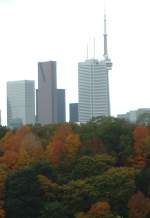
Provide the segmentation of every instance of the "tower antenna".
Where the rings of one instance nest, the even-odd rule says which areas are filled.
[[[93,39],[93,46],[94,56],[94,60],[95,58],[95,36]]]
[[[108,59],[108,55],[107,42],[107,27],[106,14],[106,9],[105,0],[104,2],[104,58],[107,59]]]
[[[87,60],[89,55],[88,46],[88,42],[87,44]]]

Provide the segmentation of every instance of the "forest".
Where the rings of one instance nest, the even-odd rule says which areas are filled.
[[[18,129],[12,130],[2,126],[0,128],[0,218],[150,218],[150,126],[139,125],[128,123],[127,121],[112,117],[97,117],[85,124],[66,123],[62,124],[53,124],[42,126],[39,124],[24,126]]]

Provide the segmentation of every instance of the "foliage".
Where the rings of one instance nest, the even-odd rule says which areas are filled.
[[[67,205],[71,218],[72,216],[72,215],[79,212],[83,210],[87,210],[90,206],[95,200],[96,196],[96,193],[94,187],[86,182],[87,181],[81,180],[75,180],[77,181],[72,181],[69,183],[63,186],[62,199],[62,200],[66,206]]]
[[[137,189],[144,193],[145,195],[150,197],[150,182],[149,184],[150,178],[150,168],[148,168],[150,167],[146,168],[143,170],[142,170],[137,174],[135,182],[136,182]]]
[[[150,154],[150,127],[146,126],[134,126],[125,121],[112,117],[98,117],[85,124],[51,124],[46,126],[42,126],[38,124],[34,126],[27,126],[11,131],[0,127],[0,218],[59,218],[57,217],[66,218],[119,218],[146,218],[150,217]]]
[[[133,147],[134,149],[133,155],[130,156],[129,161],[132,166],[136,168],[144,168],[146,166],[147,158],[148,155],[146,154],[150,151],[148,151],[148,146],[146,146],[147,144],[149,145],[150,140],[149,133],[149,129],[146,127],[136,127],[133,133],[134,141]]]
[[[52,124],[41,126],[41,124],[34,124],[36,125],[32,126],[32,130],[33,134],[34,134],[41,140],[43,148],[47,148],[45,147],[47,146],[49,142],[52,138],[55,132],[58,127],[58,124]]]
[[[87,177],[99,175],[101,174],[112,166],[114,166],[116,162],[115,158],[107,154],[99,154],[94,157],[88,156],[83,156],[79,159],[78,159],[77,163],[76,163],[72,173],[74,179],[82,179]]]
[[[125,167],[121,167],[123,168],[113,168],[105,172],[103,175],[92,178],[91,178],[87,181],[91,186],[96,188],[95,189],[97,194],[97,201],[104,199],[110,204],[114,212],[119,215],[124,216],[126,217],[128,212],[127,205],[128,202],[130,198],[134,192],[136,188],[135,185],[135,177],[136,173],[134,169]],[[117,192],[116,190],[117,187]]]
[[[8,177],[6,184],[5,206],[6,212],[6,218],[27,218],[25,217],[32,218],[39,217],[43,204],[41,200],[41,193],[40,184],[37,177],[40,174],[45,175],[52,179],[56,179],[56,176],[51,167],[46,163],[41,163],[37,164],[32,167],[26,168],[19,171]]]
[[[9,130],[6,126],[0,126],[0,139],[2,139]]]
[[[67,217],[69,218],[67,212],[68,214],[68,210],[66,206],[62,203],[57,201],[52,201],[54,202],[49,202],[45,204],[43,210],[42,209],[40,218],[50,218],[48,217],[55,218],[67,218]]]
[[[73,132],[71,128],[72,127],[67,124],[62,124],[64,125],[60,125],[59,127],[56,131],[52,140],[48,146],[47,147],[46,153],[48,157],[48,158],[53,165],[56,166],[60,165],[61,162],[65,162],[66,165],[71,162],[75,159],[78,152],[80,148],[80,140],[78,135],[74,133]]]
[[[146,218],[149,213],[150,215],[150,199],[145,197],[143,193],[141,192],[137,192],[139,193],[134,194],[129,201],[128,205],[129,209],[129,218]]]
[[[3,154],[0,158],[0,163],[6,164],[10,169],[15,169],[16,167],[17,162],[19,155],[20,148],[24,137],[31,132],[31,129],[28,127],[27,126],[20,128],[15,131],[11,131],[9,132],[1,139],[0,144],[0,148],[3,149],[4,153]]]
[[[107,202],[103,201],[99,202],[98,202],[92,205],[90,209],[87,213],[81,212],[78,214],[77,214],[76,218],[114,218],[114,217],[111,211],[110,206]]]

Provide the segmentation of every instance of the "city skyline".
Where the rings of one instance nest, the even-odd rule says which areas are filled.
[[[66,108],[68,112],[68,104],[74,102],[78,102],[77,79],[77,64],[86,58],[86,44],[89,43],[89,56],[93,58],[93,37],[96,37],[96,58],[101,59],[101,55],[103,50],[103,22],[104,2],[96,0],[82,1],[65,0],[61,1],[33,0],[28,1],[20,0],[0,0],[0,24],[1,28],[0,45],[0,70],[1,74],[0,89],[0,104],[2,112],[2,124],[6,125],[6,82],[10,80],[35,80],[37,85],[37,62],[41,61],[56,60],[58,64],[58,88],[62,88],[66,89],[67,104]],[[150,45],[149,40],[150,36],[150,32],[148,28],[149,20],[149,8],[150,4],[148,0],[116,1],[107,0],[106,3],[108,26],[109,44],[108,42],[109,53],[113,63],[113,69],[110,75],[110,91],[111,115],[121,114],[133,109],[150,107],[149,88],[149,75],[150,69],[149,64],[149,55]]]

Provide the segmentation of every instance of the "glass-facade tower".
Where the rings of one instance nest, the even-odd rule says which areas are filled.
[[[20,81],[11,81],[7,82],[7,123],[8,127],[12,127],[13,129],[13,124],[17,122],[19,122],[24,125],[27,124],[31,124],[35,123],[35,85],[34,81],[30,80],[22,80]]]

